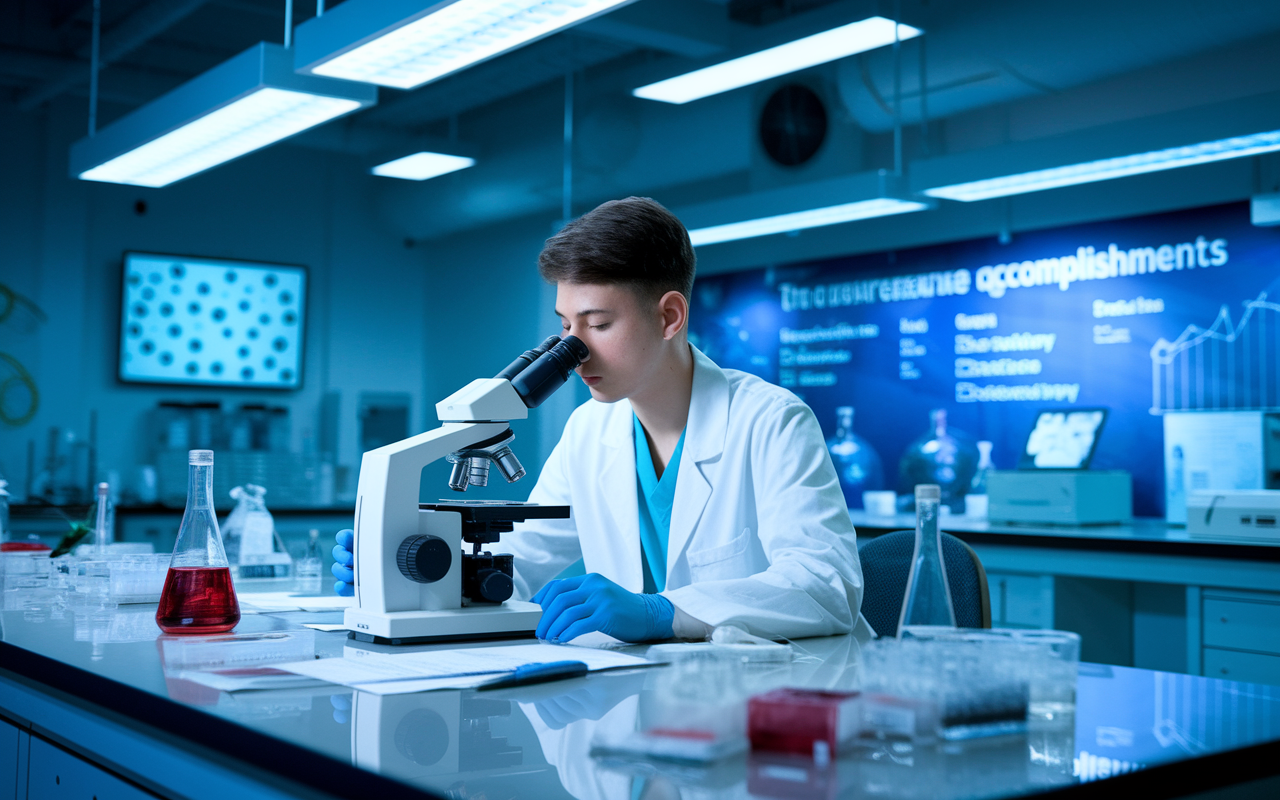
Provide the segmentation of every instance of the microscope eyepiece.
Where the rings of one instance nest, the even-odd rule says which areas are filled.
[[[573,336],[568,336],[559,341],[510,381],[527,407],[534,408],[538,406],[567,381],[573,371],[591,356],[584,342]]]
[[[548,337],[537,347],[526,351],[518,357],[502,371],[495,376],[497,378],[511,380],[531,364],[540,356],[550,350],[561,341],[559,336],[553,335]]]

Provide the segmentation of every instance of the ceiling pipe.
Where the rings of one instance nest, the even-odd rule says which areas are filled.
[[[153,0],[102,37],[100,46],[99,69],[125,57],[144,44],[159,35],[209,2],[211,0]],[[25,93],[18,101],[18,107],[23,110],[32,110],[85,82],[86,75],[81,65],[69,66],[57,77]],[[91,45],[76,52],[82,58],[91,57]]]

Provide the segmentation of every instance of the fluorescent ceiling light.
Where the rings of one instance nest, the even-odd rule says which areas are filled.
[[[128,115],[104,129],[73,144],[71,151],[71,176],[85,180],[153,187],[165,186],[234,159],[376,102],[376,88],[294,74],[291,54],[279,45],[261,43]]]
[[[891,44],[895,41],[894,21],[876,16],[741,57],[635,89],[634,96],[678,105]],[[897,24],[898,41],[910,39],[922,34],[922,30],[903,24]]]
[[[689,231],[691,241],[694,246],[705,245],[830,225],[877,217],[920,211],[929,208],[928,203],[894,198],[875,198],[866,200],[749,220],[701,228]]]
[[[373,175],[419,181],[425,180],[470,167],[475,164],[475,158],[430,152],[419,152],[373,167],[371,171]]]
[[[1280,150],[1280,130],[1136,154],[927,189],[924,194],[940,198],[969,202],[1087,183],[1253,155]]]
[[[444,3],[419,0],[348,0],[330,12],[299,27],[296,65],[300,70],[327,77],[378,84],[399,89],[411,89],[489,59],[609,11],[634,0],[456,0]]]

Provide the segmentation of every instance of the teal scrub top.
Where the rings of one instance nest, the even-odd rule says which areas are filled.
[[[633,415],[634,423],[639,516],[644,586],[643,593],[657,593],[665,589],[668,544],[673,502],[684,438],[684,431],[660,480],[657,475],[644,430],[638,418]]]

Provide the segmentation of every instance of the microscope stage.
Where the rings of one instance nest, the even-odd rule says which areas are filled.
[[[521,522],[531,519],[566,519],[570,517],[570,507],[561,505],[555,506],[516,502],[494,501],[441,501],[434,503],[419,503],[419,510],[444,511],[460,513],[464,522]]]
[[[354,606],[345,610],[344,623],[349,630],[349,637],[359,641],[383,644],[419,644],[436,642],[499,639],[532,638],[543,611],[537,604],[519,601],[508,601],[499,605],[476,605],[436,611],[409,611],[378,613],[363,612]]]

